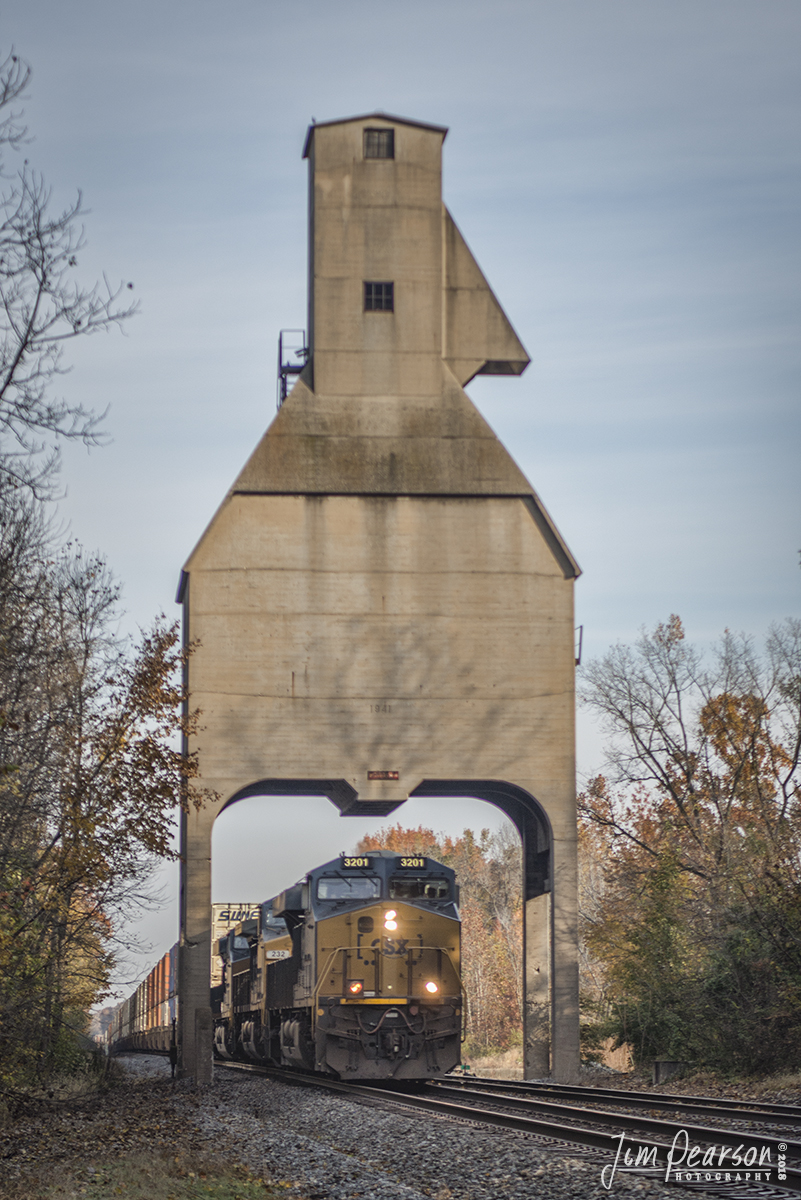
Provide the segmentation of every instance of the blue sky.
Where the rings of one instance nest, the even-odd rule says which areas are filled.
[[[467,390],[535,485],[585,572],[577,586],[577,614],[590,656],[678,611],[691,638],[708,643],[726,627],[762,636],[770,622],[799,612],[801,509],[799,458],[799,185],[801,174],[801,6],[794,0],[527,0],[522,2],[331,0],[137,0],[11,0],[0,5],[0,39],[29,61],[35,70],[25,113],[34,142],[24,152],[64,202],[81,188],[88,208],[82,277],[132,280],[142,309],[125,334],[96,337],[75,348],[61,393],[108,413],[112,444],[89,454],[77,447],[65,452],[63,517],[86,547],[100,549],[124,584],[128,627],[146,626],[160,610],[171,616],[179,568],[274,412],[278,329],[305,323],[306,171],[300,154],[308,122],[379,109],[450,126],[444,150],[444,198],[533,360],[522,379],[479,379]],[[235,830],[219,853],[218,891],[244,877]],[[358,835],[354,825],[320,816],[320,838],[335,854]],[[596,765],[600,747],[590,722],[581,718],[578,761],[585,772]],[[160,950],[174,924],[169,902],[147,928]],[[447,821],[482,823],[461,808]],[[237,820],[266,821],[264,806]]]

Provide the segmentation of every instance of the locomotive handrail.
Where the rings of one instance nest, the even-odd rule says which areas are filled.
[[[318,982],[312,994],[312,1000],[311,1027],[312,1033],[315,1031],[317,1015],[317,1002],[320,990],[327,975],[332,962],[337,954],[343,951],[347,952],[351,947],[337,947],[331,952],[324,971],[318,973]],[[343,982],[344,980],[344,967],[343,969]]]
[[[424,950],[444,952],[447,956],[459,986],[464,1008],[464,1019],[460,1022],[461,1028],[460,1044],[464,1043],[466,1039],[466,1031],[469,1012],[469,1003],[467,993],[460,974],[447,947],[419,945],[410,949],[409,954]],[[357,948],[352,946],[335,947],[330,954],[324,971],[318,973],[318,982],[312,994],[311,1031],[315,1032],[317,1015],[317,1003],[320,991],[329,969],[336,955],[342,952],[347,954]],[[387,997],[387,1003],[392,1004],[392,1000]],[[345,972],[343,963],[343,981]]]
[[[462,980],[460,972],[454,963],[450,952],[447,947],[438,947],[437,949],[443,951],[448,957],[455,975],[459,984],[462,997],[464,1010],[463,1019],[460,1023],[461,1030],[460,1039],[460,1044],[464,1044],[466,1040],[466,1034],[469,1012],[469,1005],[467,993]],[[425,947],[423,948],[435,949],[432,947]]]

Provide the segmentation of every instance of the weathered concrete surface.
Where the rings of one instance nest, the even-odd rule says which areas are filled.
[[[489,796],[491,780],[515,786],[539,816],[551,896],[538,896],[530,879],[527,907],[527,1074],[572,1078],[578,1066],[574,756],[574,630],[572,585],[578,569],[530,485],[460,386],[479,370],[518,374],[529,359],[440,201],[442,129],[375,116],[313,127],[307,146],[311,172],[310,364],[242,471],[186,565],[182,592],[187,636],[201,643],[189,666],[192,704],[204,710],[199,749],[204,785],[219,792],[221,805],[184,818],[182,909],[182,1068],[203,1079],[211,1050],[206,1035],[211,829],[220,807],[260,781],[275,793],[278,781],[320,780],[319,791],[390,809],[427,781],[478,782],[472,794]],[[364,159],[364,128],[394,128],[395,159]],[[364,280],[393,281],[394,312],[364,312]],[[370,771],[398,771],[398,782],[367,781]]]

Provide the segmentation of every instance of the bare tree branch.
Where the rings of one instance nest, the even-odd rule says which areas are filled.
[[[0,472],[15,484],[43,496],[51,493],[59,461],[59,440],[79,440],[90,446],[103,440],[101,423],[106,413],[97,415],[80,404],[47,395],[54,380],[69,371],[64,359],[65,345],[75,339],[122,326],[138,309],[130,298],[131,282],[112,287],[106,279],[88,288],[77,280],[78,255],[85,244],[80,218],[85,214],[81,194],[61,212],[51,212],[51,193],[41,176],[30,169],[26,161],[12,176],[4,169],[7,150],[16,150],[27,136],[18,112],[10,111],[0,122],[0,174],[9,181],[0,196]],[[13,53],[0,64],[0,115],[23,95],[31,70]]]

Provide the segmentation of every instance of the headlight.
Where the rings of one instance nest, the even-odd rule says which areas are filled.
[[[430,981],[425,984],[425,990],[432,995],[438,993],[439,989],[438,985],[434,981]]]
[[[396,930],[398,926],[396,919],[397,914],[395,910],[387,910],[384,914],[385,919],[384,926],[385,929],[392,931]]]
[[[348,982],[347,989],[348,993],[355,996],[361,994],[363,990],[363,981],[359,980],[353,980]]]

